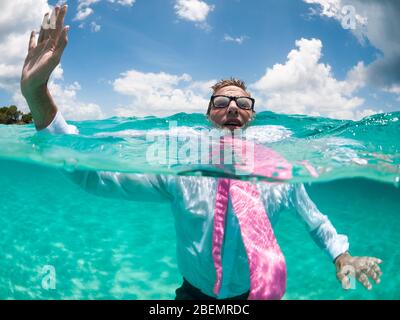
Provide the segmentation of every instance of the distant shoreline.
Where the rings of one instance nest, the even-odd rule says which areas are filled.
[[[0,125],[26,125],[31,124],[34,122],[29,122],[29,123],[21,121],[13,123],[4,123],[0,122]]]
[[[10,105],[12,106],[5,106],[0,108],[0,124],[8,125],[12,125],[14,124],[19,125],[23,125],[32,123],[32,115],[33,114],[29,113],[26,114],[21,111],[19,111],[17,107],[14,105]]]

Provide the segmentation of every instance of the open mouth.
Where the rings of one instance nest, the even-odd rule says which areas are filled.
[[[242,124],[239,120],[235,119],[231,119],[233,120],[229,120],[224,123],[224,126],[229,127],[237,128],[242,126]]]

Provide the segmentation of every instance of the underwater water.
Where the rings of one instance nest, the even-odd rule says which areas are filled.
[[[228,176],[243,179],[264,179],[259,176],[241,175],[233,169],[196,163],[196,158],[185,157],[189,140],[194,141],[210,129],[204,115],[182,113],[166,118],[113,118],[97,121],[70,122],[79,127],[80,135],[52,135],[35,131],[34,126],[0,126],[0,285],[0,299],[173,299],[182,279],[177,268],[175,253],[175,228],[169,204],[126,201],[96,197],[82,190],[63,175],[62,170],[72,171],[77,169],[117,171],[135,173],[159,173],[179,175],[197,175]],[[320,210],[328,216],[338,231],[349,236],[351,255],[377,256],[383,260],[381,283],[369,291],[357,284],[354,290],[344,291],[336,278],[334,265],[327,255],[313,242],[303,224],[290,211],[283,213],[275,228],[275,233],[286,258],[288,271],[287,290],[284,299],[400,299],[400,251],[398,247],[400,240],[400,113],[379,114],[356,122],[315,117],[282,115],[262,111],[246,132],[254,141],[277,151],[293,165],[293,178],[286,183],[304,183],[309,194]],[[46,265],[54,268],[56,276],[55,289],[43,285]],[[170,137],[177,137],[176,146],[183,153],[169,154]],[[149,151],[157,143],[158,153],[149,160]]]

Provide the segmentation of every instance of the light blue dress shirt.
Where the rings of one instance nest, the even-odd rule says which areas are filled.
[[[108,172],[84,171],[78,170],[73,172],[63,172],[78,185],[89,192],[96,195],[138,201],[166,201],[170,202],[174,216],[177,242],[177,259],[179,270],[188,281],[207,295],[215,297],[213,289],[216,276],[212,254],[212,242],[214,207],[217,187],[217,179],[205,177],[186,177],[156,174],[130,174],[114,172]],[[303,184],[293,184],[257,182],[257,187],[270,220],[273,226],[277,222],[279,212],[285,209],[293,208],[307,225],[312,237],[329,255],[333,259],[350,248],[347,236],[338,234],[328,218],[319,211],[307,194]],[[221,289],[218,298],[224,298],[236,296],[244,293],[249,290],[249,272],[247,256],[241,236],[238,222],[229,201],[228,207],[225,234],[222,255],[223,276]],[[67,124],[59,111],[51,124],[42,131],[57,134],[78,134],[79,130],[75,126]]]

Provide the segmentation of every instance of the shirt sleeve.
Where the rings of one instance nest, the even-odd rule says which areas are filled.
[[[323,215],[318,209],[307,193],[303,184],[297,184],[293,186],[290,202],[292,206],[308,227],[311,236],[319,247],[325,250],[325,251],[333,260],[341,254],[349,250],[349,244],[347,235],[338,234],[336,230],[326,215]]]
[[[135,201],[156,202],[168,200],[172,197],[172,193],[170,192],[171,178],[165,175],[155,174],[130,174],[115,172],[83,170],[77,170],[70,172],[61,170],[66,177],[89,193],[99,196],[111,198],[118,198]],[[45,128],[40,131],[54,134],[79,134],[79,130],[76,126],[68,124],[60,112],[58,111],[52,122]]]
[[[171,199],[173,195],[169,192],[168,183],[168,177],[163,175],[151,174],[130,174],[115,172],[101,171],[79,170],[71,172],[63,170],[63,174],[67,176],[70,180],[89,193],[98,196],[109,198],[115,198],[135,201],[150,202],[163,202]]]
[[[59,110],[56,115],[50,124],[45,128],[39,131],[41,132],[45,132],[55,134],[79,134],[79,131],[77,127],[73,125],[67,124],[67,123]]]

